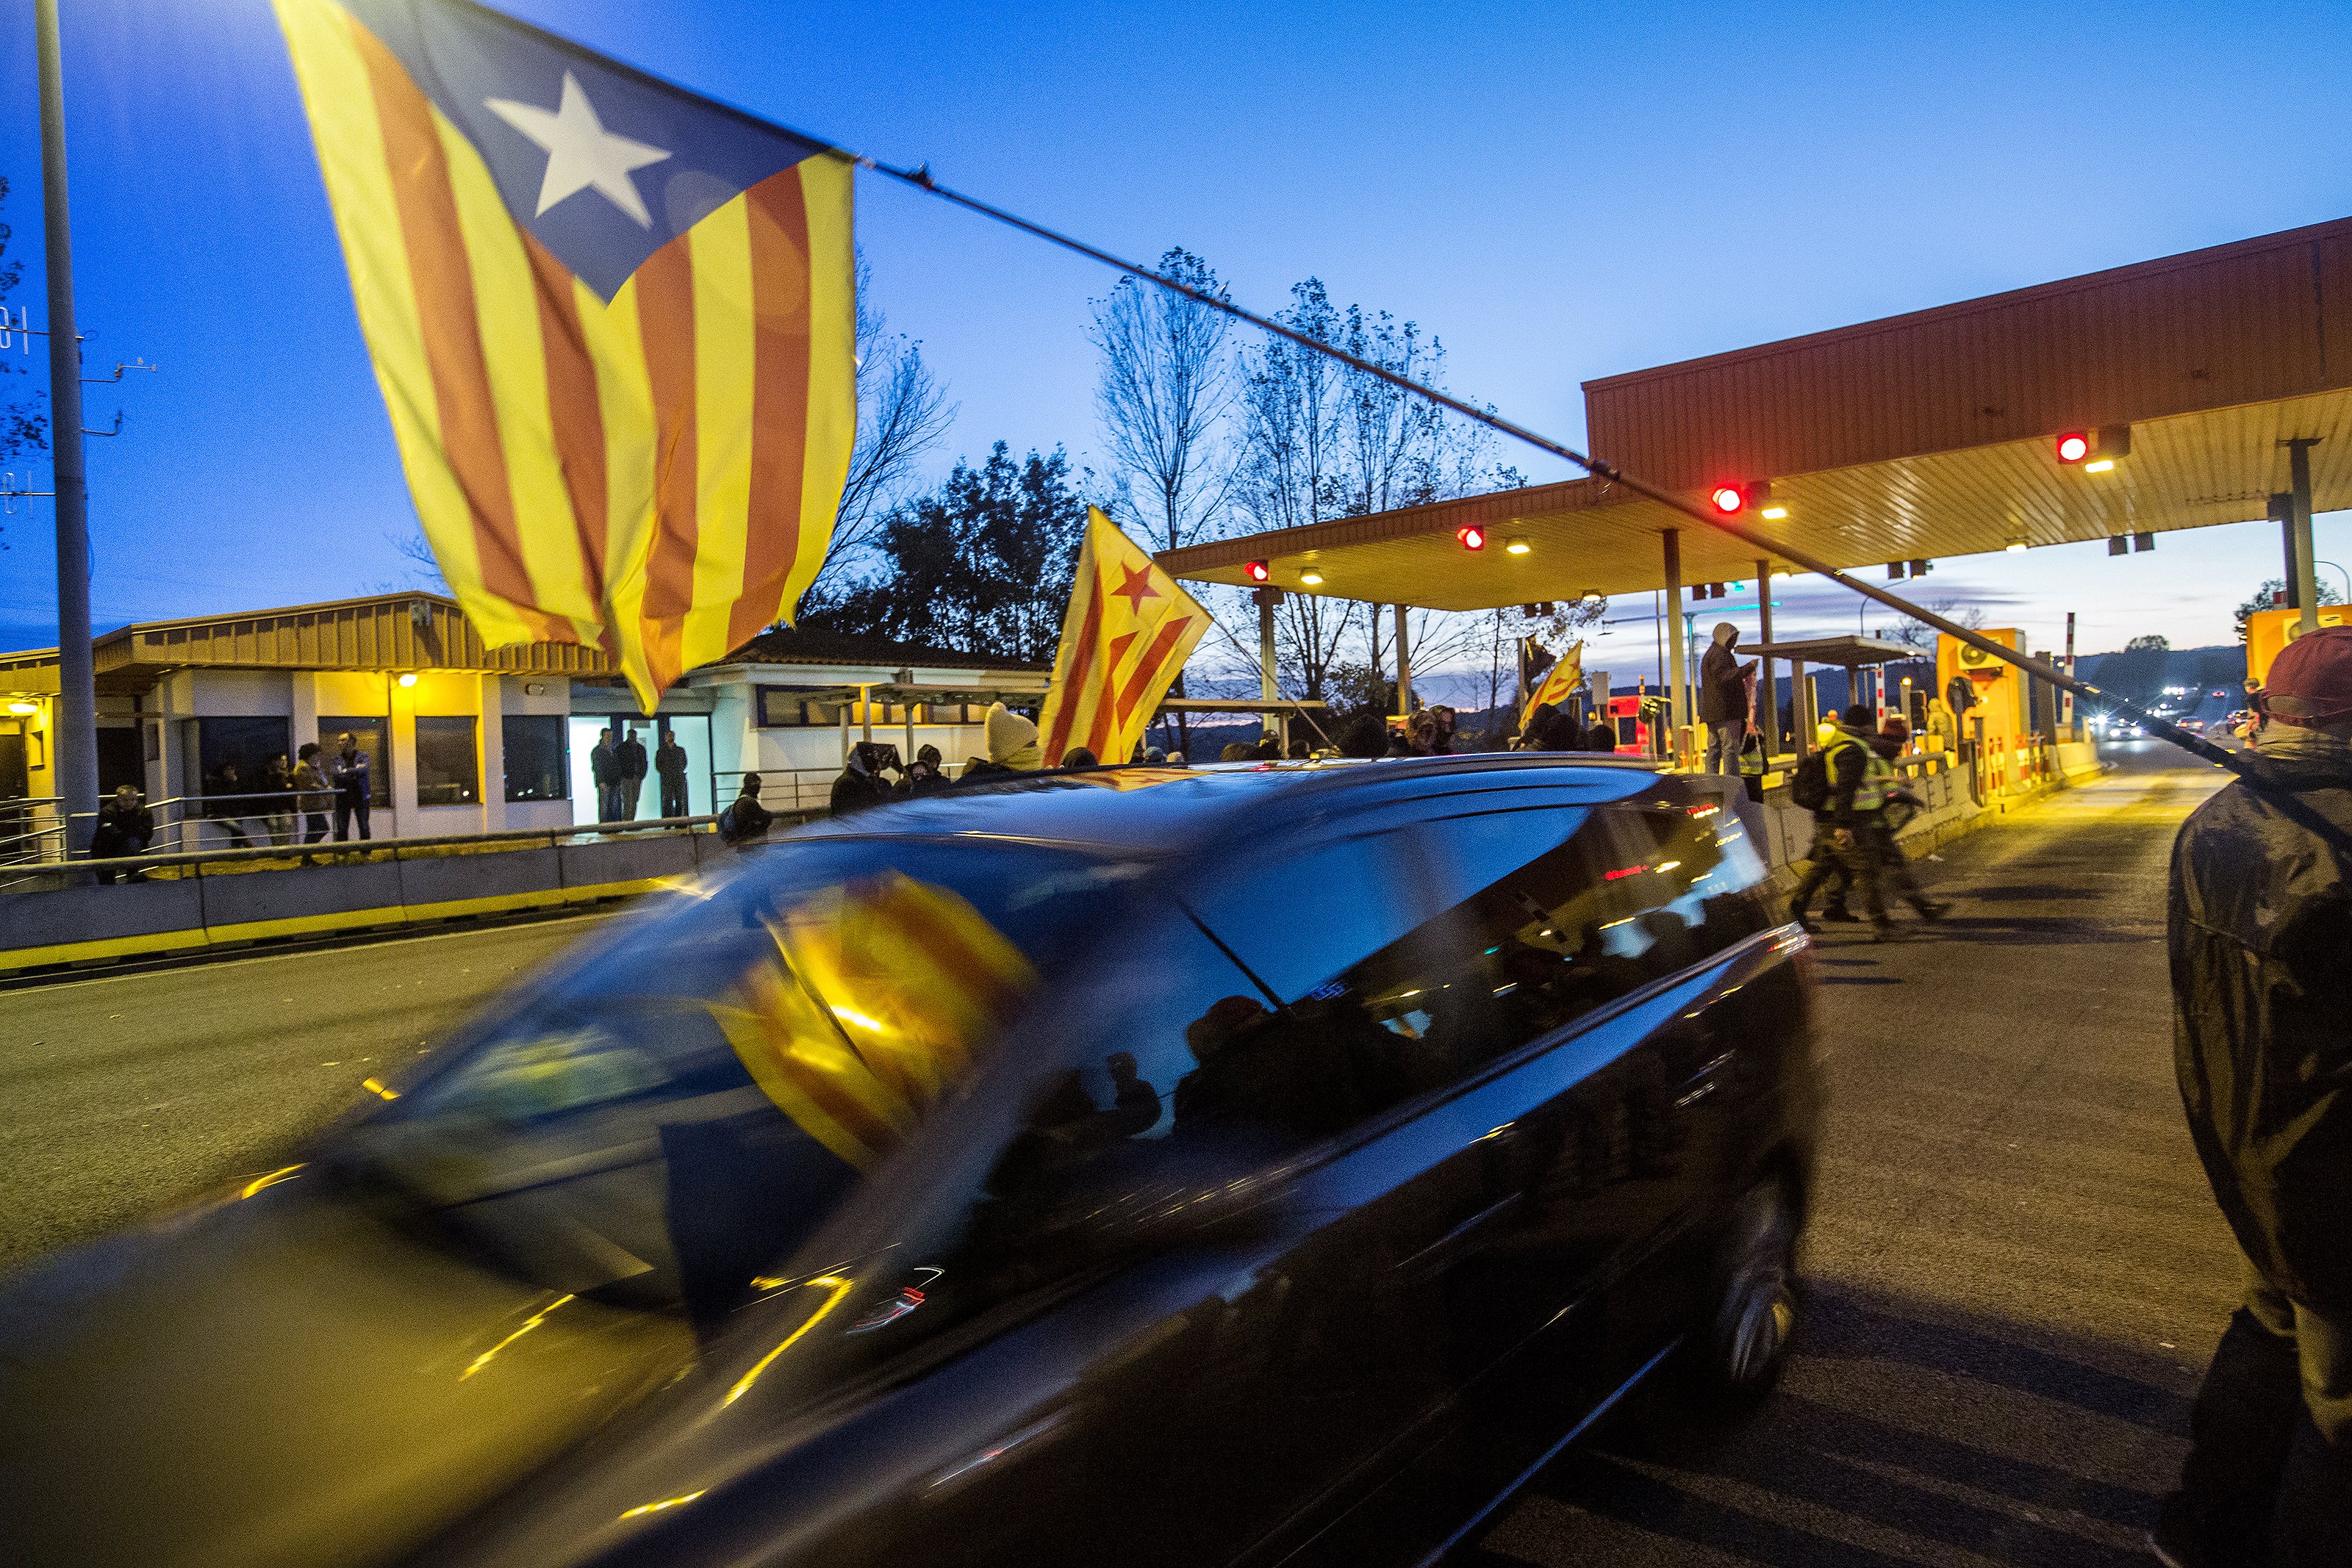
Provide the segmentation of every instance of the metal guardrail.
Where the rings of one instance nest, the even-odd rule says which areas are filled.
[[[716,829],[716,815],[461,834],[330,841],[313,844],[190,851],[142,852],[134,854],[46,862],[9,868],[11,881],[54,883],[84,879],[100,870],[117,874],[183,868],[200,878],[207,868],[258,871],[299,868],[314,863],[352,864],[420,857],[418,852],[554,847],[567,840],[633,834],[696,832]]]

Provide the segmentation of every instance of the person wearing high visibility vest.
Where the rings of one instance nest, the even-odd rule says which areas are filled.
[[[1809,932],[1817,929],[1809,913],[1812,899],[1835,872],[1861,888],[1866,910],[1880,940],[1892,933],[1883,899],[1878,860],[1861,834],[1864,813],[1874,817],[1885,802],[1885,777],[1873,774],[1869,764],[1876,758],[1868,743],[1874,716],[1868,707],[1858,705],[1846,709],[1836,722],[1821,726],[1821,752],[1828,788],[1826,799],[1814,808],[1814,831],[1807,870],[1790,894],[1790,916]]]

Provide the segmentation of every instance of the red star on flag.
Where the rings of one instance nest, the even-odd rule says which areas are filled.
[[[1128,566],[1123,568],[1124,580],[1111,591],[1128,598],[1130,604],[1130,612],[1139,615],[1143,599],[1161,597],[1160,591],[1150,585],[1150,568]]]

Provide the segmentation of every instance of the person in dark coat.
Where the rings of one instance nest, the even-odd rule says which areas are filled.
[[[1586,731],[1582,748],[1590,752],[1613,754],[1617,751],[1620,739],[1614,720],[1603,713],[1596,712]]]
[[[1843,711],[1822,748],[1830,797],[1814,813],[1814,833],[1808,853],[1809,866],[1790,895],[1790,917],[1810,932],[1814,929],[1809,912],[1812,898],[1835,873],[1860,886],[1877,938],[1886,940],[1894,930],[1885,909],[1878,860],[1869,841],[1869,831],[1884,804],[1883,785],[1870,775],[1874,713],[1857,704]],[[1843,894],[1833,894],[1833,903],[1843,907]]]
[[[903,774],[899,788],[901,793],[908,797],[919,797],[944,791],[951,782],[944,774],[941,753],[936,746],[926,744],[918,749],[915,760]]]
[[[2261,1562],[2281,1568],[2352,1562],[2352,628],[2322,628],[2292,642],[2272,664],[2266,694],[2270,720],[2259,754],[2240,754],[2245,776],[2217,792],[2182,826],[2170,860],[2168,921],[2177,1076],[2194,1143],[2217,1199],[2247,1260],[2245,1297],[2226,1329],[2190,1416],[2191,1447],[2178,1491],[2166,1498],[2151,1543],[2166,1561],[2185,1566]]]
[[[1734,624],[1726,621],[1714,627],[1712,643],[1700,663],[1699,718],[1708,727],[1707,771],[1735,776],[1750,706],[1747,681],[1757,666],[1755,660],[1740,665],[1735,653],[1739,632]]]
[[[358,838],[362,841],[371,840],[370,813],[372,800],[371,763],[367,752],[358,747],[352,732],[341,732],[338,737],[338,751],[328,767],[328,777],[336,792],[333,805],[335,841],[349,841],[352,819],[356,818]]]
[[[589,753],[591,773],[596,799],[597,821],[602,823],[616,820],[618,808],[615,801],[617,769],[612,727],[607,727],[600,730],[597,743]]]
[[[648,757],[644,744],[636,737],[634,727],[625,723],[620,730],[622,737],[614,748],[615,821],[627,821],[635,820],[638,811],[643,784],[648,771]]]
[[[677,741],[670,727],[666,724],[659,727],[658,742],[653,759],[655,771],[659,780],[660,815],[665,818],[680,818],[689,814],[688,778],[688,759],[687,751]]]
[[[1533,751],[1577,750],[1581,737],[1573,723],[1553,703],[1539,703],[1531,712],[1522,732],[1520,749]]]
[[[718,833],[724,841],[740,846],[758,841],[764,835],[774,818],[761,803],[761,778],[756,772],[743,775],[739,796],[719,816],[717,825]]]
[[[839,818],[890,800],[893,791],[890,783],[881,776],[885,763],[884,749],[878,743],[861,741],[852,747],[845,768],[833,786],[830,800],[831,814]]]
[[[153,839],[155,829],[152,812],[141,802],[139,791],[126,784],[119,788],[100,810],[88,853],[94,860],[128,857],[146,851]],[[118,873],[112,867],[93,867],[100,883],[114,884]],[[146,881],[144,870],[134,870],[128,874],[131,882]]]

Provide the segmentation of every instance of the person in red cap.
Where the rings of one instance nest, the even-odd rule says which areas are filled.
[[[2245,1302],[2232,1316],[2196,1401],[2180,1488],[2165,1499],[2150,1546],[2174,1565],[2352,1563],[2352,626],[2310,632],[2283,651],[2270,669],[2262,751],[2241,753],[2242,777],[2214,795],[2184,823],[2171,855],[2168,918],[2178,1081],[2199,1156],[2248,1263]]]

